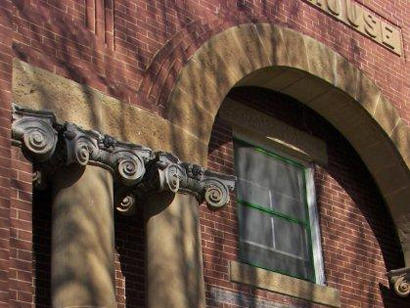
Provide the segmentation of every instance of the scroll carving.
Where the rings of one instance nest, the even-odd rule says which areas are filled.
[[[37,188],[44,187],[47,177],[54,173],[62,166],[83,167],[89,164],[99,165],[111,171],[114,177],[116,196],[116,209],[123,214],[133,214],[137,201],[142,199],[146,194],[164,191],[168,191],[172,193],[187,193],[195,195],[199,202],[205,201],[211,208],[219,208],[229,203],[230,198],[229,193],[234,189],[236,177],[210,171],[198,165],[182,162],[175,155],[165,152],[154,152],[149,148],[139,145],[119,141],[112,137],[93,130],[85,130],[72,123],[58,124],[53,113],[29,110],[14,106],[12,133],[14,144],[22,147],[28,158],[33,161],[34,167],[33,181]]]
[[[22,146],[23,151],[34,160],[40,161],[40,162],[48,160],[53,154],[55,150],[58,138],[57,137],[57,132],[53,127],[55,120],[54,114],[47,112],[34,112],[26,111],[21,108],[15,107],[13,113],[12,136],[13,140],[18,144]]]
[[[409,268],[404,268],[390,271],[387,274],[388,277],[395,293],[400,297],[408,297],[410,293],[410,268],[408,267]]]

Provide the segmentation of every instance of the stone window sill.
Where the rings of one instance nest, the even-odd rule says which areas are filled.
[[[313,283],[288,276],[266,270],[242,263],[231,261],[230,264],[230,280],[234,282],[241,283],[290,296],[333,307],[341,307],[339,291],[336,289],[330,287],[318,285]]]

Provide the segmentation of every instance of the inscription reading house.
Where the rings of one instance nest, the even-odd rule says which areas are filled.
[[[401,56],[402,54],[401,34],[400,29],[383,20],[379,17],[363,6],[350,0],[305,0],[346,24],[354,29],[370,38],[395,53]]]

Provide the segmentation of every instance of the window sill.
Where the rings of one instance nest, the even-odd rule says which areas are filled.
[[[230,280],[234,282],[246,284],[259,288],[307,300],[313,302],[326,305],[332,307],[341,307],[339,292],[338,290],[330,287],[318,285],[313,283],[288,276],[266,270],[242,263],[231,261],[230,264]]]

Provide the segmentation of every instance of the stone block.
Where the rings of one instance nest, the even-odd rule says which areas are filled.
[[[399,120],[391,134],[390,138],[402,156],[404,161],[405,161],[406,167],[410,169],[410,129],[407,124],[403,121]]]
[[[143,109],[122,102],[88,86],[79,84],[73,81],[15,59],[13,63],[13,101],[21,106],[38,110],[49,110],[54,112],[59,122],[67,121],[75,123],[85,129],[96,129],[123,141],[141,144],[150,147],[154,150],[170,151],[177,155],[184,160],[197,163],[206,166],[208,135],[202,140],[192,134],[189,130],[185,130],[160,116]],[[192,126],[201,126],[194,122]]]
[[[345,92],[352,97],[357,97],[357,84],[360,72],[357,68],[350,64],[348,60],[341,56],[335,53],[335,81],[334,86],[340,90]]]
[[[309,72],[313,75],[319,78],[324,80],[334,86],[336,79],[335,73],[336,61],[335,56],[335,52],[328,47],[309,37],[304,36],[309,68]]]
[[[270,24],[256,24],[255,27],[267,55],[267,58],[272,66],[287,66],[289,62],[287,51],[284,41],[281,27],[273,26]]]
[[[175,88],[172,94],[174,103],[168,111],[168,120],[201,140],[208,140],[211,132],[214,119],[213,114],[216,114],[217,110],[212,113],[208,110],[212,107],[204,108],[199,100],[197,100],[194,93],[185,93],[181,88]],[[215,108],[219,106],[219,104],[215,104]],[[205,96],[204,100],[208,100]]]
[[[381,95],[377,104],[374,115],[374,118],[387,135],[390,136],[397,124],[400,119],[400,117],[396,109],[385,97]]]
[[[303,299],[332,307],[340,307],[341,305],[339,291],[333,288],[325,286],[321,286],[310,282],[298,279],[245,264],[233,261],[230,261],[230,279],[232,281],[275,292]]]
[[[286,28],[282,28],[283,37],[284,45],[286,46],[288,58],[288,62],[286,66],[302,70],[309,73],[309,64],[308,55],[305,42],[305,37],[299,33],[293,30]]]
[[[377,87],[372,80],[363,74],[360,74],[358,80],[357,89],[357,93],[355,98],[358,103],[372,116],[374,115],[378,101],[381,95],[380,91]]]
[[[324,81],[311,75],[307,74],[306,73],[306,77],[298,80],[285,88],[281,89],[280,93],[281,92],[293,97],[294,98],[303,103],[306,103],[312,100],[312,99],[321,95],[328,91],[330,89],[330,85]]]

